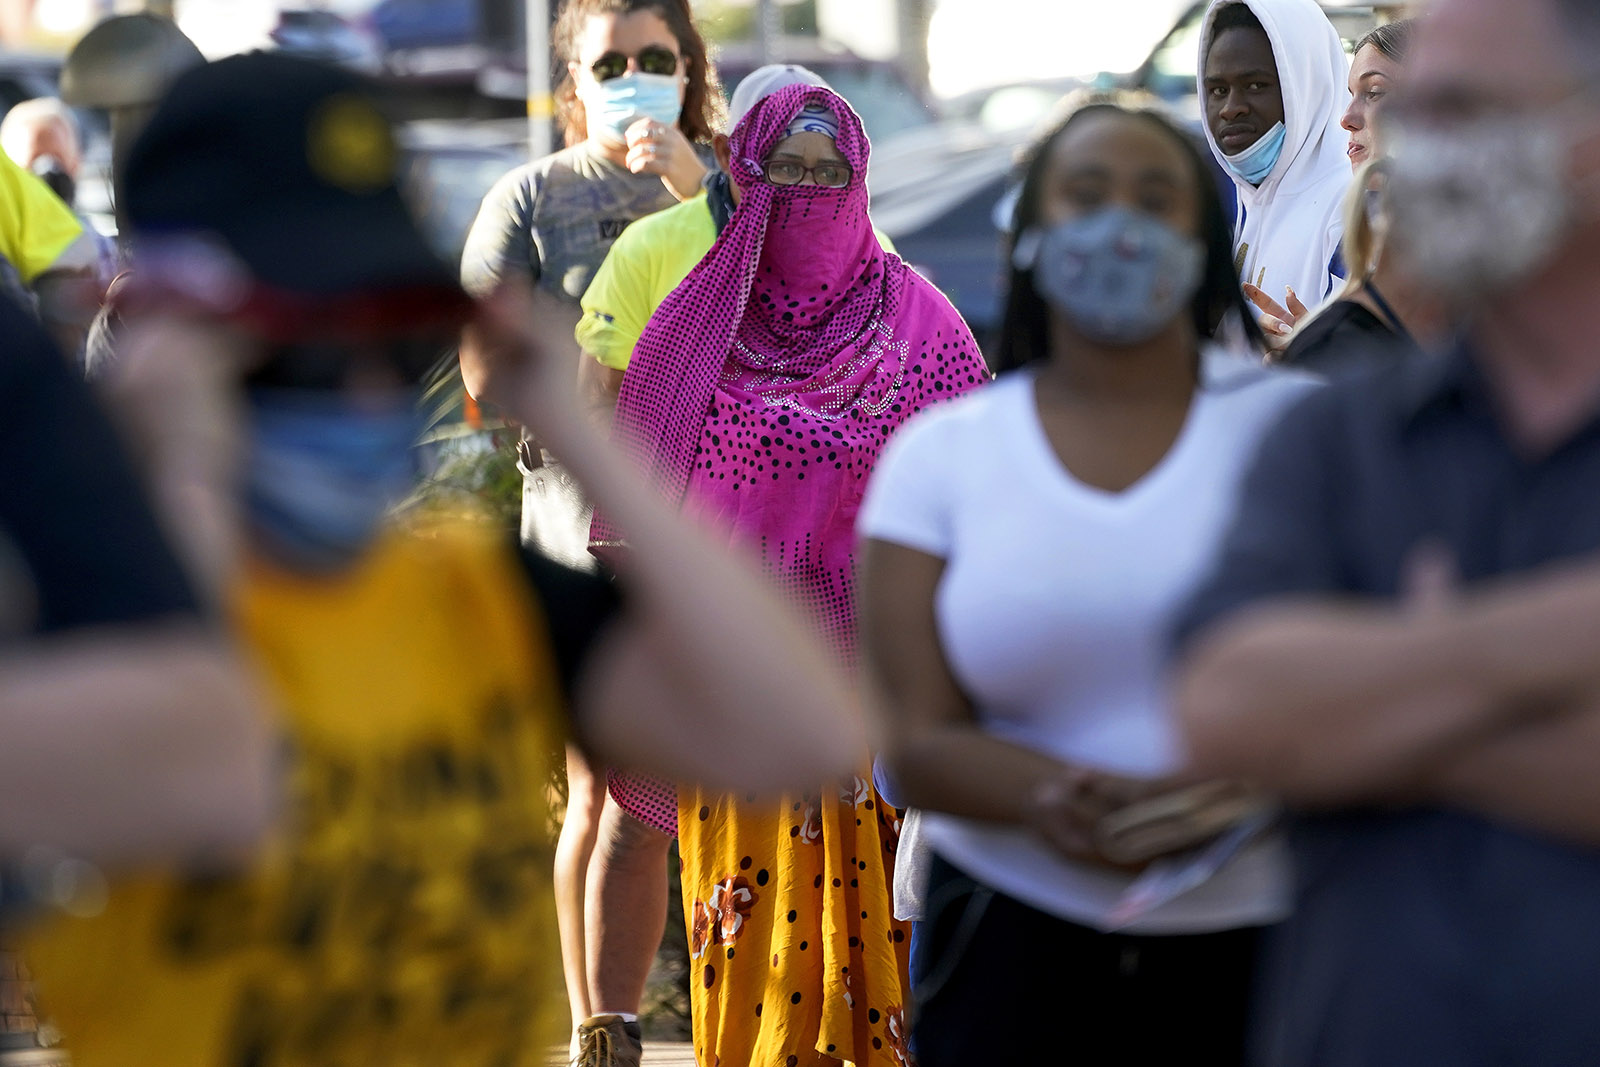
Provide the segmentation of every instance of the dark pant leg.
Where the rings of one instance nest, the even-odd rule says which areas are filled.
[[[921,1067],[971,1067],[978,1064],[1084,1062],[1077,1057],[1087,1050],[1081,1030],[1105,1010],[1104,993],[1093,979],[1106,971],[1109,957],[1100,934],[1062,921],[985,887],[936,857],[930,875],[927,921],[922,925],[921,968],[913,974],[917,1008],[914,1039]]]
[[[1119,981],[1119,1004],[1115,1014],[1124,1020],[1129,1037],[1130,1064],[1202,1063],[1219,1067],[1241,1067],[1245,1063],[1251,991],[1260,933],[1254,928],[1198,935],[1121,938],[1133,955],[1132,965]]]
[[[1247,930],[1195,936],[1151,937],[1105,934],[1059,919],[989,889],[937,857],[931,871],[922,966],[912,973],[918,1001],[914,1041],[922,1067],[963,1067],[994,1063],[1052,1063],[1138,1065],[1203,1064],[1224,1067],[1242,1063],[1249,986],[1257,933]]]

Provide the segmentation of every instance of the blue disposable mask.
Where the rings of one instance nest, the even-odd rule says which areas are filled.
[[[411,449],[423,426],[410,394],[377,410],[355,405],[341,393],[285,389],[253,391],[250,396],[252,423],[246,478],[248,518],[264,549],[292,568],[316,572],[336,571],[354,561],[379,535],[387,509],[406,495],[416,483],[417,466]]]
[[[1070,321],[1077,331],[1094,342],[1111,345],[1132,345],[1148,340],[1186,310],[1204,278],[1205,246],[1197,239],[1186,237],[1150,215],[1117,205],[1061,222],[1044,231],[1031,230],[1018,239],[1012,262],[1020,270],[1031,270],[1036,292]]]
[[[1226,164],[1233,173],[1252,185],[1258,185],[1268,177],[1280,158],[1286,140],[1286,125],[1280,120],[1264,135],[1248,148],[1236,154],[1223,156]]]
[[[617,143],[624,143],[627,128],[640,118],[648,118],[666,125],[675,125],[681,113],[680,76],[630,73],[598,83],[589,98],[584,101],[591,128],[599,127]]]

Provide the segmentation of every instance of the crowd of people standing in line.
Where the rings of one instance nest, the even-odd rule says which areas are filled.
[[[1079,99],[1029,148],[1007,234],[1005,320],[988,361],[956,311],[872,226],[865,182],[871,147],[851,102],[799,66],[758,69],[727,105],[686,0],[566,0],[556,27],[568,148],[509,173],[486,198],[459,268],[438,261],[403,202],[394,134],[372,89],[351,73],[264,53],[201,64],[174,81],[120,168],[119,207],[136,238],[97,395],[73,377],[77,318],[1,301],[15,466],[0,494],[4,756],[0,893],[9,938],[79,1064],[541,1063],[563,1029],[577,1067],[638,1065],[644,981],[666,920],[666,850],[679,840],[695,1053],[701,1067],[908,1067],[1086,1058],[1282,1065],[1577,1063],[1593,1058],[1599,733],[1591,619],[1600,604],[1595,299],[1600,270],[1600,17],[1585,0],[1446,0],[1344,48],[1315,0],[1212,0],[1197,56],[1203,136],[1116,95]],[[420,382],[457,340],[467,390],[524,427],[522,543],[473,524],[396,521],[389,508],[414,482]],[[60,204],[14,255],[24,281],[97,269]],[[67,167],[60,116],[38,107],[22,147]],[[547,782],[564,751],[569,794],[558,841],[548,841]]]

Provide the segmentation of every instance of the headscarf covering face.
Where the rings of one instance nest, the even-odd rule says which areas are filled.
[[[880,295],[884,255],[870,224],[865,178],[871,148],[858,119],[842,98],[823,88],[793,87],[767,97],[736,128],[730,142],[732,176],[742,195],[732,228],[737,228],[743,215],[749,232],[737,236],[761,244],[745,310],[736,338],[769,362],[778,352],[792,356],[800,347],[838,348],[815,335],[826,326],[829,337],[841,341],[862,331]],[[851,184],[840,190],[811,185],[774,186],[764,179],[764,162],[781,143],[798,132],[828,133],[819,116],[826,112],[838,117],[833,141],[852,172]],[[800,374],[816,368],[810,360],[802,360],[792,368]],[[838,323],[830,321],[840,308],[846,309]]]
[[[868,219],[865,174],[870,150],[858,117],[839,96],[823,88],[793,85],[762,100],[741,120],[730,138],[730,175],[742,194],[739,205],[714,247],[658,309],[637,343],[618,401],[615,435],[653,478],[665,496],[747,544],[759,544],[770,569],[847,657],[853,650],[853,521],[867,475],[894,429],[927,405],[956,396],[987,378],[981,355],[964,322],[941,294],[880,245]],[[807,108],[826,108],[838,121],[836,147],[853,172],[847,187],[775,186],[764,178],[764,162]],[[607,545],[618,534],[598,515],[592,540]]]
[[[888,274],[885,255],[869,222],[865,176],[871,149],[858,117],[840,96],[822,87],[794,84],[755,103],[730,135],[730,176],[740,192],[739,208],[709,253],[659,307],[639,340],[618,400],[617,437],[659,480],[669,500],[681,501],[692,469],[692,456],[713,390],[725,373],[801,377],[816,371],[866,330],[882,307]],[[789,124],[810,105],[828,109],[839,119],[836,147],[854,174],[843,190],[807,185],[775,186],[765,179],[765,160],[788,135]]]

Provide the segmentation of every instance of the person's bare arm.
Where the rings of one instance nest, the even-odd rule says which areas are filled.
[[[858,696],[817,639],[748,560],[680,517],[573,404],[565,368],[575,352],[569,326],[549,323],[548,304],[524,290],[502,292],[486,309],[486,324],[500,345],[523,352],[523,377],[508,394],[505,407],[559,454],[594,502],[628,533],[630,548],[618,562],[618,577],[625,590],[625,610],[600,638],[578,687],[577,714],[586,742],[606,759],[714,788],[768,793],[810,787],[830,775],[847,773],[866,758]]]
[[[879,696],[872,706],[883,712],[875,724],[875,741],[908,805],[978,820],[1031,827],[1065,855],[1098,862],[1093,843],[1094,822],[1117,807],[1158,791],[1170,783],[1133,781],[1072,766],[1037,751],[998,738],[982,730],[943,653],[935,622],[934,597],[946,563],[935,556],[885,541],[867,540],[862,547],[860,566],[860,621],[867,673]]]
[[[458,349],[458,358],[465,390],[471,398],[481,404],[492,403],[491,396],[494,389],[492,353],[486,350],[484,339],[476,327],[469,325],[463,332]]]
[[[464,329],[458,354],[465,388],[474,401],[508,411],[517,403],[517,391],[522,387],[525,377],[524,353],[499,334],[486,331],[481,323],[471,323]],[[570,338],[581,313],[577,307],[556,300],[541,298],[538,303],[540,319],[536,327],[539,331],[552,330]],[[573,381],[581,381],[584,365],[594,361],[580,357],[572,346],[564,346],[560,357],[570,369],[567,388],[570,397]]]
[[[600,428],[609,429],[615,409],[625,371],[603,365],[589,353],[585,352],[579,366],[578,385],[580,404]]]
[[[216,638],[194,624],[150,624],[107,628],[40,640],[0,659],[0,817],[0,856],[21,857],[31,846],[47,846],[77,857],[113,864],[184,858],[203,852],[235,853],[254,842],[272,815],[276,793],[274,752],[265,712],[236,657]]]
[[[152,318],[127,324],[115,359],[99,382],[101,395],[123,430],[123,438],[138,463],[157,515],[199,592],[214,604],[221,604],[237,570],[242,553],[243,533],[238,508],[241,453],[239,400],[234,387],[241,365],[254,358],[252,347],[218,327],[174,319]]]
[[[1589,846],[1600,846],[1600,700],[1566,713],[1546,716],[1489,737],[1444,761],[1428,776],[1428,789],[1433,798],[1479,812],[1488,817]]]
[[[1554,723],[1600,698],[1600,657],[1591,626],[1600,613],[1600,566],[1591,565],[1532,578],[1514,579],[1457,600],[1440,610],[1299,600],[1249,609],[1201,636],[1180,668],[1178,702],[1198,771],[1247,777],[1301,803],[1340,803],[1429,789],[1436,767],[1458,767],[1461,791],[1479,799],[1499,796],[1511,814],[1518,806],[1508,793],[1489,788],[1504,745],[1509,767],[1525,765],[1541,748],[1534,738],[1564,736]],[[1552,770],[1578,756],[1549,747]],[[1550,784],[1508,779],[1498,786],[1511,791]],[[1599,746],[1582,751],[1600,778]]]

